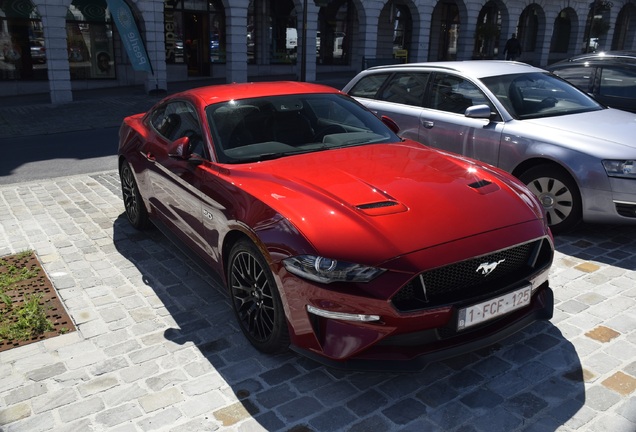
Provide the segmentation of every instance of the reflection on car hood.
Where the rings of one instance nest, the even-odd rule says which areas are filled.
[[[525,195],[516,193],[504,179],[507,175],[464,159],[444,154],[413,142],[405,142],[391,145],[371,145],[305,154],[259,163],[232,166],[230,175],[233,182],[240,183],[241,188],[269,205],[293,223],[321,253],[337,258],[345,251],[358,250],[368,251],[375,262],[435,245],[535,219],[537,215],[528,204],[529,198]]]
[[[603,110],[585,113],[519,121],[520,125],[525,131],[531,131],[535,134],[542,135],[545,140],[550,140],[558,144],[568,144],[560,140],[561,135],[566,140],[574,140],[575,146],[583,150],[580,146],[591,145],[585,150],[600,157],[615,157],[622,158],[635,156],[636,146],[636,114],[614,109],[603,109]],[[551,131],[541,130],[536,127],[553,129]],[[612,142],[615,146],[607,146]],[[625,154],[626,149],[630,154]]]

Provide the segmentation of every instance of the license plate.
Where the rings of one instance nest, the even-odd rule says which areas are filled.
[[[465,308],[459,310],[458,319],[458,330],[462,330],[467,328],[498,317],[523,307],[531,303],[531,285],[523,288],[493,299]]]

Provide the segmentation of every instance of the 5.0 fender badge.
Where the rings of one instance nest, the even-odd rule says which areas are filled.
[[[488,262],[482,263],[479,266],[476,270],[476,272],[478,272],[485,276],[487,276],[494,271],[499,264],[505,261],[505,259],[503,259],[498,261],[489,263]]]

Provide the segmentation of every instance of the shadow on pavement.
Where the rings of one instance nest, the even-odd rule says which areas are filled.
[[[250,418],[267,430],[322,431],[341,430],[360,431],[416,430],[439,431],[461,430],[466,431],[553,431],[569,421],[585,404],[583,372],[577,352],[556,326],[548,322],[536,323],[525,330],[486,350],[430,364],[417,373],[392,373],[345,371],[330,369],[291,353],[277,356],[264,355],[255,350],[243,336],[236,322],[227,296],[218,277],[211,275],[178,249],[155,228],[141,233],[132,228],[123,214],[114,223],[114,239],[116,248],[139,272],[129,271],[128,276],[136,287],[156,296],[160,303],[155,306],[163,321],[142,331],[164,332],[155,343],[165,346],[180,363],[174,364],[177,384],[186,395],[205,401],[201,413],[228,427]],[[224,406],[217,394],[225,392],[225,397],[237,399],[231,406]],[[189,416],[198,414],[190,409]]]
[[[636,226],[630,225],[611,225],[589,224],[580,224],[572,231],[554,238],[557,251],[582,260],[591,260],[629,270],[636,270]]]

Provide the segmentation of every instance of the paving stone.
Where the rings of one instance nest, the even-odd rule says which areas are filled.
[[[95,415],[95,419],[97,423],[106,427],[110,428],[131,420],[141,417],[143,414],[140,408],[135,403],[126,403],[126,404],[118,406],[114,408],[104,410]]]
[[[47,388],[46,384],[38,382],[39,383],[28,384],[14,390],[13,390],[6,395],[3,401],[8,405],[16,404],[33,398],[46,393],[47,392]]]
[[[301,396],[278,407],[277,410],[283,418],[285,420],[290,423],[294,422],[309,416],[312,416],[321,411],[323,407],[317,399],[307,396]]]
[[[30,404],[25,402],[19,403],[12,403],[11,406],[0,408],[0,426],[9,424],[17,421],[23,419],[28,418],[32,413]]]
[[[169,409],[162,410],[154,415],[145,417],[137,423],[141,430],[146,431],[150,431],[164,429],[166,425],[170,425],[174,424],[179,421],[182,417],[182,415],[178,409],[174,408],[167,408]]]
[[[214,412],[214,417],[220,422],[223,427],[231,426],[254,415],[258,414],[259,410],[248,400],[243,400],[245,401],[235,403],[227,407],[221,409]]]
[[[139,403],[146,413],[149,413],[178,403],[184,400],[184,398],[180,390],[175,387],[170,387],[170,388],[157,392],[149,394],[139,398]]]
[[[66,423],[69,423],[82,418],[102,411],[105,407],[103,400],[100,398],[96,397],[94,398],[86,399],[76,403],[61,407],[58,412],[62,421]]]
[[[77,394],[73,391],[69,391],[64,389],[65,390],[58,390],[51,392],[32,398],[31,401],[33,412],[37,414],[42,413],[46,411],[50,411],[68,404],[75,402],[78,398]]]
[[[338,431],[342,430],[344,425],[355,421],[356,417],[348,411],[342,407],[336,407],[331,409],[323,411],[309,421],[309,426],[315,430],[323,432]]]
[[[34,381],[41,381],[54,377],[63,373],[67,371],[66,366],[61,362],[49,365],[42,368],[33,370],[25,374],[28,379]]]
[[[627,396],[633,393],[636,389],[636,378],[635,378],[620,371],[615,373],[600,384],[618,393],[623,396]]]

